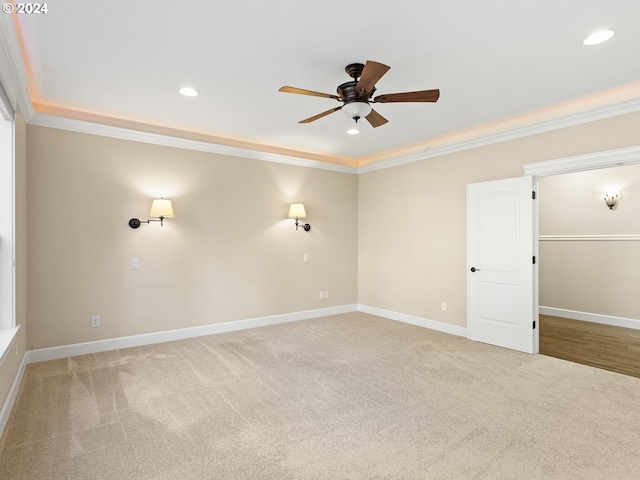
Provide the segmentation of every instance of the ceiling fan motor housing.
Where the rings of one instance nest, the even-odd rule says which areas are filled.
[[[338,95],[342,101],[346,104],[353,102],[368,102],[373,91],[369,94],[365,91],[357,92],[356,87],[358,83],[357,81],[352,81],[341,84],[337,89]]]
[[[354,80],[341,84],[337,89],[338,95],[343,103],[342,111],[347,117],[351,118],[357,122],[361,117],[365,117],[372,111],[369,102],[373,91],[368,93],[364,90],[357,92],[358,79],[361,75],[365,65],[358,63],[347,65],[345,70]]]

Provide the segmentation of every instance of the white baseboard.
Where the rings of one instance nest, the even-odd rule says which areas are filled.
[[[110,339],[106,340],[67,345],[27,351],[24,355],[11,387],[0,411],[0,438],[3,433],[16,398],[28,364],[119,349],[160,343],[252,328],[315,318],[358,311],[356,304],[342,306],[248,319],[160,332]]]
[[[540,306],[539,309],[539,313],[541,314],[566,318],[579,320],[608,325],[636,329],[640,329],[640,320],[613,316],[590,313],[550,307]]]
[[[383,317],[389,319],[415,325],[430,329],[467,338],[467,328],[454,325],[442,322],[426,319],[419,317],[378,308],[366,305],[358,304],[357,309],[362,312]]]
[[[357,306],[355,304],[335,307],[262,317],[172,330],[110,339],[83,343],[60,346],[27,351],[27,363],[33,363],[94,353],[166,342],[252,328],[315,318],[357,311]]]
[[[360,304],[351,304],[342,306],[248,319],[160,332],[83,343],[67,345],[27,351],[16,374],[8,395],[0,412],[0,437],[3,432],[19,390],[27,365],[33,363],[107,351],[185,339],[264,326],[322,317],[358,311],[455,335],[466,337],[468,332],[466,328],[440,322]]]

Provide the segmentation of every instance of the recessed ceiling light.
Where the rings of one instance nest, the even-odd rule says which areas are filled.
[[[608,40],[615,35],[615,30],[601,30],[590,35],[583,40],[583,45],[593,45],[598,44],[604,42]]]
[[[183,87],[179,89],[179,91],[180,93],[185,96],[193,97],[198,95],[198,92],[194,89],[190,87]]]
[[[347,130],[347,134],[352,135],[356,135],[360,133],[358,129],[354,128],[350,128],[352,129]]]

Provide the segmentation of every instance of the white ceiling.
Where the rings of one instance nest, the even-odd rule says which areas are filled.
[[[323,0],[253,0],[221,1],[113,0],[106,2],[58,0],[48,3],[48,13],[13,16],[29,80],[29,93],[37,111],[88,119],[100,114],[103,122],[116,125],[123,120],[205,134],[221,141],[265,151],[287,152],[305,158],[336,158],[339,163],[359,165],[405,152],[421,150],[480,128],[496,131],[566,113],[572,104],[576,110],[593,107],[595,98],[607,103],[640,96],[640,0],[394,0]],[[378,104],[374,108],[390,122],[375,129],[360,121],[360,136],[345,134],[353,122],[338,112],[306,125],[296,122],[340,105],[336,100],[277,92],[285,85],[334,94],[338,85],[350,80],[344,69],[348,63],[376,60],[392,67],[377,84],[377,94],[439,88],[441,93],[438,103]],[[614,28],[618,34],[603,44],[586,48],[581,40],[599,28]],[[194,99],[181,96],[177,89],[188,84],[200,92]]]

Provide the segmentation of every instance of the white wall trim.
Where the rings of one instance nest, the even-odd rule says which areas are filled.
[[[523,137],[608,118],[619,115],[640,111],[640,98],[622,102],[593,109],[505,131],[487,135],[441,147],[439,147],[397,158],[371,164],[357,169],[358,174],[365,173],[423,160],[461,151],[516,139]],[[527,166],[535,166],[547,163],[556,165],[561,159],[529,164],[525,165],[525,175],[544,175],[536,172],[531,173],[527,172]],[[590,167],[571,171],[578,171],[603,167]],[[639,163],[640,159],[636,153],[636,161],[627,163]],[[569,157],[570,160],[579,157]],[[640,146],[633,149],[640,150]],[[550,175],[555,173],[545,173]]]
[[[299,157],[276,154],[261,151],[187,139],[95,123],[35,112],[29,95],[25,73],[21,61],[17,62],[15,54],[16,47],[11,44],[8,49],[4,49],[8,65],[12,66],[8,94],[15,98],[28,124],[140,142],[252,159],[341,172],[359,174],[415,162],[448,154],[537,134],[620,115],[640,111],[640,98],[625,101],[505,131],[499,132],[404,156],[398,157],[357,168]],[[579,171],[640,162],[639,147],[631,148],[535,163],[525,165],[525,175],[540,176]],[[14,66],[18,62],[21,69]]]
[[[0,329],[0,367],[8,354],[13,342],[17,335],[20,328],[20,324],[18,326],[10,328]]]
[[[541,314],[578,320],[579,320],[608,325],[636,329],[640,330],[640,320],[628,318],[612,316],[564,309],[552,307],[539,306],[539,313]]]
[[[619,235],[611,234],[613,235],[539,235],[539,241],[640,241],[640,235],[631,234]]]
[[[0,413],[0,437],[1,437],[14,404],[28,364],[113,350],[173,341],[264,326],[322,317],[358,311],[430,329],[463,337],[468,336],[466,328],[440,322],[360,304],[350,304],[341,306],[235,321],[125,337],[27,351],[24,356]]]
[[[398,321],[434,330],[467,338],[467,328],[429,319],[387,310],[358,303],[357,310],[361,312],[379,316],[392,320]]]
[[[158,145],[197,151],[292,165],[354,174],[358,172],[356,168],[343,165],[297,157],[271,153],[249,149],[218,144],[210,142],[195,140],[107,125],[41,113],[36,113],[29,119],[29,124],[77,132]]]
[[[568,157],[540,162],[525,164],[523,165],[526,176],[545,176],[577,172],[640,163],[640,145],[631,147],[592,153],[583,155]]]
[[[0,437],[1,439],[12,409],[18,394],[26,368],[28,364],[26,353],[25,354],[17,371],[1,410],[0,411]]]
[[[488,135],[387,160],[356,168],[332,163],[212,143],[106,125],[41,113],[33,112],[26,117],[29,124],[140,142],[272,162],[349,173],[359,174],[379,170],[497,143],[624,114],[640,111],[640,98],[626,101],[538,123]],[[573,172],[626,164],[640,163],[640,146],[630,148],[534,163],[525,165],[525,175],[541,176]]]
[[[341,306],[283,314],[195,327],[96,341],[27,351],[24,355],[4,403],[0,412],[0,437],[1,437],[14,404],[28,364],[113,350],[173,341],[264,326],[323,317],[357,311],[357,304],[350,304]]]
[[[138,335],[46,348],[28,351],[27,355],[28,363],[33,363],[75,356],[160,343],[240,330],[295,321],[304,320],[357,311],[356,304],[348,305],[269,316],[250,319],[233,321]]]
[[[76,356],[179,340],[264,326],[316,318],[358,311],[397,321],[463,337],[467,336],[467,328],[360,304],[350,304],[335,307],[241,320],[139,335],[32,350],[25,353],[8,395],[0,413],[0,436],[1,436],[18,393],[26,368],[28,364]]]
[[[177,147],[252,159],[358,174],[418,161],[447,154],[497,143],[634,112],[640,111],[640,97],[575,113],[495,133],[408,155],[398,157],[357,168],[320,161],[204,142],[138,131],[39,113],[35,112],[29,93],[27,77],[10,15],[0,15],[0,68],[0,77],[4,82],[14,108],[19,107],[27,123],[37,125],[161,145]],[[526,175],[543,175],[539,173],[526,173]]]

